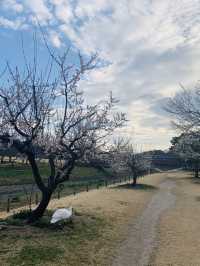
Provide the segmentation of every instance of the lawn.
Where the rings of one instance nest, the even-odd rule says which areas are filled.
[[[51,213],[47,212],[47,214],[38,222],[34,226],[26,225],[22,225],[20,219],[9,218],[5,221],[9,224],[5,230],[0,231],[0,237],[1,241],[0,246],[0,257],[1,265],[19,266],[24,265],[29,266],[42,265],[67,265],[71,266],[84,265],[106,265],[103,261],[109,253],[107,249],[105,253],[105,245],[110,241],[107,234],[112,225],[103,217],[86,213],[80,213],[76,212],[72,221],[65,223],[62,227],[49,225],[49,220]]]
[[[20,185],[29,184],[33,183],[33,179],[31,169],[29,165],[25,165],[21,164],[18,163],[13,166],[10,164],[0,164],[0,186],[3,185]],[[77,166],[72,173],[72,179],[86,179],[84,178],[91,179],[96,179],[100,178],[105,177],[106,173],[94,168],[90,167],[79,167]],[[47,164],[43,163],[42,162],[39,166],[41,173],[42,177],[46,178],[49,174],[49,168]]]

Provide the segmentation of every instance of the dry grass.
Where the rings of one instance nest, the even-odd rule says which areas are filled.
[[[4,240],[0,244],[0,261],[5,265],[68,265],[72,266],[85,265],[109,265],[115,253],[117,245],[128,235],[127,229],[130,221],[140,215],[153,194],[155,190],[151,186],[156,186],[165,178],[165,174],[156,174],[146,177],[139,182],[148,186],[140,186],[140,189],[130,189],[130,187],[121,187],[105,188],[81,193],[75,196],[71,196],[52,201],[49,207],[52,209],[71,205],[82,215],[75,217],[71,230],[68,226],[62,231],[55,231],[27,226],[19,227],[14,226],[4,231],[0,231],[0,238]],[[55,253],[55,261],[43,260],[42,256],[51,245],[51,253]],[[0,213],[1,218],[6,217],[7,213]],[[36,255],[38,246],[40,251],[37,259]]]
[[[157,247],[152,257],[152,264],[159,265],[200,265],[200,252],[199,254],[200,246],[200,203],[199,199],[200,193],[200,185],[192,179],[190,174],[182,172],[183,173],[177,172],[179,173],[173,175],[173,179],[176,180],[177,185],[173,192],[176,196],[176,206],[172,209],[163,214],[160,221],[159,232],[159,236],[158,240]]]

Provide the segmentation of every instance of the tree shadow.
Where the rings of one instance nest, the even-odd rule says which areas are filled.
[[[196,201],[200,201],[200,196],[197,196],[195,197]]]
[[[146,184],[136,184],[134,187],[133,184],[121,184],[123,185],[119,185],[115,187],[112,188],[115,189],[125,189],[138,190],[142,190],[146,191],[159,189],[155,186],[154,186]]]
[[[191,182],[195,184],[200,184],[200,178],[193,178],[195,177],[191,178]]]

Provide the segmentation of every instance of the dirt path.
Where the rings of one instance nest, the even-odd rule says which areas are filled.
[[[158,185],[159,190],[154,194],[149,202],[144,208],[142,214],[133,219],[128,228],[128,236],[125,241],[120,244],[118,254],[114,259],[113,266],[125,266],[138,265],[136,266],[157,265],[161,266],[168,265],[177,266],[200,265],[200,181],[192,178],[190,173],[178,171],[180,172],[168,172],[162,175],[166,178]]]
[[[176,202],[175,207],[170,209],[162,214],[158,228],[157,227],[158,234],[156,247],[153,252],[150,262],[154,265],[176,265],[180,266],[195,265],[200,265],[200,194],[200,183],[198,180],[192,179],[189,173],[180,172],[175,176],[168,177],[176,181],[176,186],[173,192],[176,196]]]
[[[144,265],[148,265],[152,252],[155,247],[156,243],[157,225],[158,225],[161,214],[168,209],[173,207],[175,203],[175,195],[172,194],[172,189],[176,187],[175,181],[167,180],[159,184],[159,190],[152,198],[143,212],[132,225],[129,226],[129,236],[127,240],[123,243],[119,251],[119,255],[117,257],[114,261],[113,266],[118,266]]]

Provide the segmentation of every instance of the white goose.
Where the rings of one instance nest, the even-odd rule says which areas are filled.
[[[64,208],[58,209],[53,213],[50,223],[53,224],[63,220],[66,220],[71,218],[73,213],[73,208],[71,206],[68,208]]]

